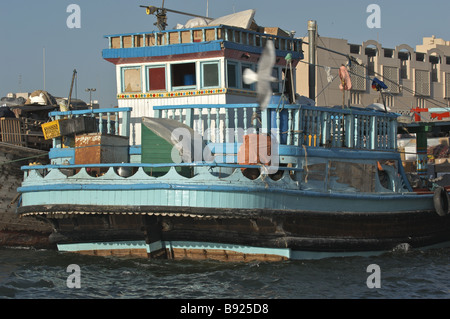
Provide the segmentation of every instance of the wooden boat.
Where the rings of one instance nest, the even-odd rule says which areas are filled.
[[[397,115],[373,110],[319,107],[290,103],[291,92],[285,92],[279,82],[275,88],[276,95],[265,109],[254,103],[256,95],[254,86],[242,83],[240,70],[247,66],[254,69],[267,41],[274,41],[276,49],[275,75],[288,77],[288,63],[296,64],[302,57],[301,40],[229,26],[220,25],[158,32],[108,36],[109,46],[103,53],[105,59],[117,64],[119,108],[50,113],[56,122],[69,117],[94,117],[99,119],[98,132],[54,138],[50,155],[51,165],[23,166],[25,176],[19,191],[22,195],[18,212],[21,216],[42,218],[51,223],[54,230],[51,239],[61,251],[100,255],[203,259],[209,258],[230,261],[303,259],[336,256],[379,254],[405,245],[417,248],[441,246],[450,241],[450,217],[447,191],[441,188],[429,193],[415,193],[406,178],[397,148]]]

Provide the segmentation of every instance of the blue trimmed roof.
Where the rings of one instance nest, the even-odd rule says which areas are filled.
[[[174,55],[196,53],[215,51],[219,51],[223,48],[237,50],[250,53],[261,54],[264,49],[261,47],[246,45],[228,41],[220,40],[204,42],[195,43],[179,44],[159,46],[138,47],[132,48],[104,49],[102,54],[104,59],[127,58],[133,58]],[[303,54],[298,52],[282,50],[276,50],[277,56],[284,57],[289,53],[291,53],[294,59],[303,59]]]

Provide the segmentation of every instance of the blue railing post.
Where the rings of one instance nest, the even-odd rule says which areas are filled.
[[[273,134],[279,139],[283,133],[287,139],[287,145],[305,145],[311,147],[345,147],[368,150],[387,150],[392,151],[396,150],[397,115],[365,110],[340,110],[321,107],[314,107],[303,105],[285,105],[284,108],[288,115],[280,117],[279,113],[275,111],[279,105],[271,104],[264,110],[260,111],[257,104],[202,104],[198,105],[154,106],[155,117],[160,117],[161,113],[171,111],[173,115],[186,109],[186,125],[192,128],[198,115],[198,127],[201,134],[209,134],[204,130],[211,128],[216,130],[215,142],[219,141],[219,135],[224,137],[223,142],[229,142],[232,137],[230,129],[238,129],[237,124],[242,125],[241,129],[245,132],[251,126],[256,127],[254,123],[246,112],[260,113],[261,128],[259,132]],[[215,113],[216,122],[212,128],[212,113]],[[284,133],[286,125],[282,125],[282,121],[287,121],[287,132]],[[220,115],[224,120],[224,128],[220,123]],[[204,137],[209,141],[212,137],[208,135]],[[205,114],[206,109],[205,119],[200,117]],[[194,114],[196,108],[199,112]],[[241,117],[240,112],[245,112]],[[212,111],[213,107],[217,111]]]
[[[61,119],[65,117],[72,118],[70,117],[91,116],[98,116],[98,123],[99,121],[98,132],[103,134],[103,114],[107,113],[107,118],[106,122],[107,128],[107,133],[112,134],[114,129],[114,134],[129,137],[130,135],[130,124],[131,114],[132,108],[109,108],[107,109],[98,109],[78,110],[63,112],[50,112],[49,115],[52,119],[57,120]],[[122,133],[120,133],[118,127],[118,122],[122,119]],[[54,147],[58,147],[58,137],[53,140]],[[114,127],[111,122],[111,114],[114,114],[115,120]],[[119,117],[119,113],[123,115]]]
[[[371,116],[370,119],[370,125],[369,136],[370,144],[369,149],[374,150],[377,148],[377,119],[375,116]]]
[[[129,137],[130,137],[130,128],[131,112],[125,112],[123,116],[122,117],[122,136]]]

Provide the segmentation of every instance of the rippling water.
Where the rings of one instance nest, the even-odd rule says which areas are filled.
[[[57,298],[62,299],[124,298],[129,299],[141,298],[164,299],[237,299],[296,299],[323,298],[327,299],[346,298],[417,298],[450,299],[450,248],[421,251],[395,252],[376,257],[357,257],[333,258],[311,261],[290,261],[278,263],[223,263],[212,261],[184,261],[125,259],[109,257],[93,257],[42,250],[16,249],[0,249],[0,298],[41,299]],[[80,267],[81,288],[67,288],[67,278],[73,273],[67,272],[67,267],[73,263]],[[367,279],[373,274],[367,271],[367,267],[373,263],[380,267],[380,288],[368,288]]]

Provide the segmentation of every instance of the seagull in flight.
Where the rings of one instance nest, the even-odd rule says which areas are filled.
[[[275,54],[275,48],[273,43],[271,40],[267,40],[266,46],[261,56],[258,64],[258,68],[257,73],[248,68],[244,70],[243,77],[244,83],[248,85],[252,84],[256,82],[257,102],[260,106],[260,110],[265,110],[271,99],[273,92],[271,83],[279,80],[272,76],[272,71],[275,64],[276,55]]]

